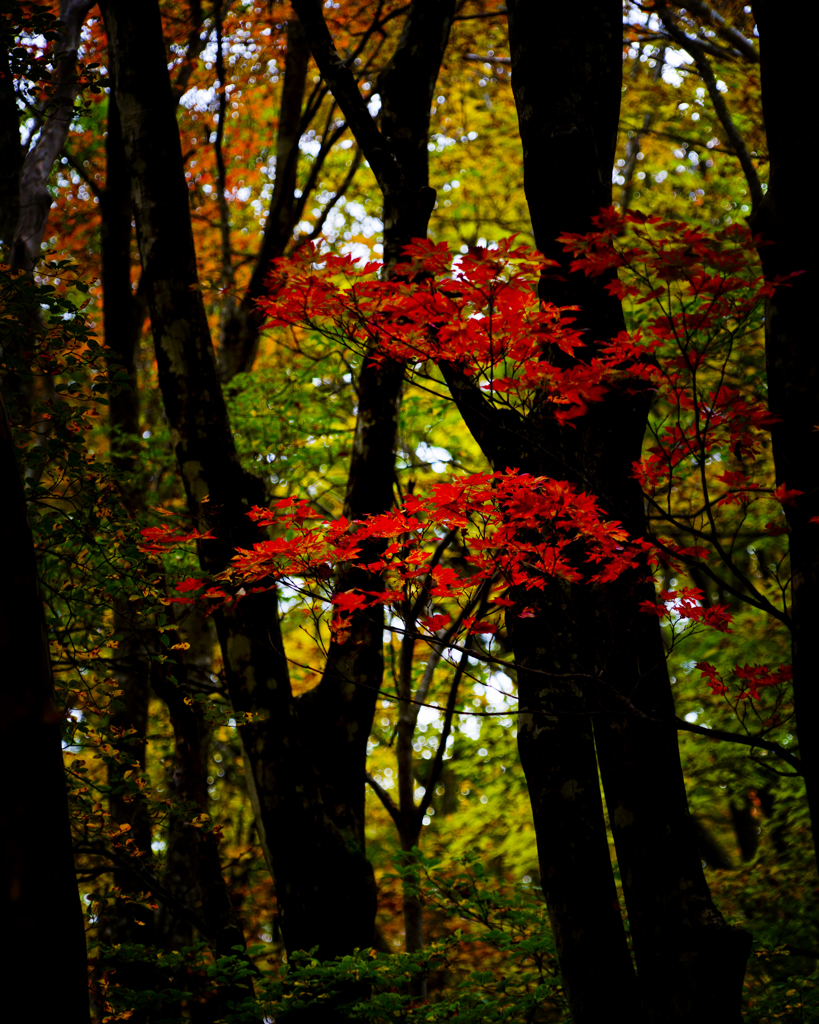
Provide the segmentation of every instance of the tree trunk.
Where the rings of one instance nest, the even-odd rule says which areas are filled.
[[[3,161],[4,171],[0,178],[0,245],[3,251],[3,262],[8,262],[19,217],[20,201],[20,177],[24,155],[20,138],[19,114],[16,93],[8,55],[0,52],[0,157]]]
[[[575,1024],[603,1020],[613,1002],[637,1017],[637,990],[612,871],[598,778],[588,680],[572,676],[590,670],[588,620],[582,615],[588,600],[555,584],[535,604],[536,616],[521,620],[513,613],[506,618],[517,667],[519,700],[518,745],[531,799],[543,889],[550,915],[565,990]],[[526,594],[525,604],[533,605],[532,594]]]
[[[599,588],[553,586],[537,606],[537,618],[523,621],[511,617],[510,632],[520,673],[522,712],[519,747],[532,791],[543,876],[574,1020],[598,1020],[603,1008],[595,1005],[598,965],[584,946],[605,935],[612,989],[621,994],[620,1005],[637,1007],[633,978],[619,921],[614,921],[609,894],[613,888],[602,821],[594,753],[596,749],[624,886],[644,1016],[648,1021],[686,1021],[714,1006],[722,1019],[736,1018],[749,938],[728,928],[710,900],[688,815],[673,718],[673,703],[657,624],[639,610],[639,601],[653,598],[653,587],[634,574]],[[541,281],[540,297],[557,305],[579,305],[578,320],[592,342],[612,338],[624,327],[620,304],[604,290],[606,281],[572,274],[557,236],[564,231],[589,231],[593,214],[610,203],[621,79],[621,6],[618,0],[596,0],[585,5],[587,17],[579,24],[575,11],[522,0],[509,4],[512,77],[524,152],[524,183],[538,249],[563,268]],[[570,429],[531,413],[525,425],[526,444],[496,429],[493,463],[569,480],[595,494],[606,513],[624,522],[635,537],[645,534],[642,498],[630,467],[639,458],[651,394],[624,387],[593,407]],[[548,685],[529,673],[538,669],[570,677]],[[590,933],[573,924],[596,913],[598,922]],[[715,948],[723,950],[719,970],[715,969]],[[595,711],[593,734],[585,714]]]
[[[10,66],[0,67],[4,82],[0,92],[5,127],[0,135],[0,157],[5,181],[0,200],[4,204],[0,213],[3,247],[9,250],[8,259],[11,269],[31,275],[39,259],[52,198],[46,186],[54,165],[67,138],[77,91],[77,58],[83,24],[94,0],[61,0],[60,16],[64,29],[53,50],[52,59],[55,66],[55,86],[41,114],[42,123],[37,141],[24,156],[20,145],[17,101]],[[32,423],[36,378],[6,371],[6,400],[14,420],[31,426],[39,443],[44,443],[52,423],[48,417]],[[36,337],[41,321],[41,309],[34,307],[30,310],[31,349],[36,348]],[[39,385],[50,398],[53,381],[46,377]]]
[[[39,590],[32,537],[26,513],[24,495],[5,407],[0,394],[0,478],[4,500],[0,504],[0,540],[6,564],[6,584],[0,592],[0,663],[2,667],[2,700],[0,704],[0,734],[6,769],[6,790],[0,809],[0,868],[2,875],[0,910],[5,939],[3,1009],[9,1020],[59,1020],[71,1024],[87,1024],[89,1018],[85,937],[74,865],[62,754],[60,715],[55,705],[45,620]],[[53,954],[44,958],[37,954],[46,936]]]
[[[46,187],[52,169],[68,136],[77,89],[76,81],[77,57],[83,24],[88,13],[94,5],[94,0],[62,0],[60,7],[60,18],[66,28],[54,50],[53,59],[56,65],[55,88],[45,107],[43,126],[37,141],[25,158],[20,176],[20,192],[19,215],[13,243],[11,265],[14,270],[32,271],[40,256],[40,248],[53,198]]]
[[[118,376],[119,390],[108,399],[113,463],[119,484],[120,502],[133,520],[143,511],[142,489],[135,477],[139,447],[139,404],[135,358],[140,332],[131,285],[131,226],[130,179],[124,153],[115,91],[113,87],[109,96],[108,129],[106,141],[106,187],[101,193],[101,273],[104,300],[103,325],[110,371]],[[139,775],[145,772],[153,631],[141,618],[139,601],[131,601],[127,592],[113,600],[114,628],[121,638],[112,670],[121,692],[120,706],[110,717],[113,742],[119,758],[108,767],[109,807],[113,823],[130,825],[138,867],[152,869],[152,833],[150,812],[143,791],[125,777],[135,769]],[[118,864],[113,871],[114,884],[126,898],[115,902],[112,915],[106,917],[105,938],[110,945],[141,943],[152,946],[156,939],[152,921],[143,908],[129,899],[146,887],[126,864]],[[144,964],[119,964],[118,971],[125,987],[138,988],[146,975]]]
[[[340,65],[320,8],[310,1],[293,4],[304,26],[313,55],[366,155],[373,142],[390,153],[375,172],[384,198],[385,274],[391,274],[405,247],[413,238],[425,238],[435,194],[428,184],[428,149],[429,116],[435,84],[454,15],[453,1],[413,0],[396,51],[378,81],[382,104],[380,133],[374,124],[349,70]],[[322,792],[333,819],[363,847],[366,747],[383,675],[383,607],[353,614],[346,643],[332,641],[320,685],[298,700],[322,782]],[[357,381],[358,409],[344,511],[350,521],[389,511],[393,504],[396,447],[404,365],[394,360],[374,361],[366,352]],[[340,579],[338,589],[383,590],[380,576],[354,567]],[[383,543],[367,542],[359,560],[365,563],[376,561]],[[340,758],[337,752],[347,745],[354,753]]]
[[[302,108],[310,53],[300,22],[291,19],[287,24],[285,63],[281,106],[276,136],[276,175],[261,247],[247,290],[240,304],[222,326],[219,351],[219,371],[224,385],[237,374],[251,369],[258,349],[259,335],[265,318],[255,301],[266,294],[266,280],[273,267],[273,260],[284,255],[288,243],[292,240],[295,223],[295,193],[299,152],[299,142],[302,132]]]
[[[817,223],[813,207],[800,201],[805,166],[811,166],[817,149],[815,133],[805,130],[800,97],[813,95],[814,87],[809,61],[793,60],[793,39],[781,9],[767,0],[756,0],[752,5],[760,36],[762,101],[770,159],[770,182],[752,229],[761,233],[765,244],[758,249],[767,281],[789,274],[799,274],[768,299],[766,314],[766,358],[769,408],[778,418],[771,431],[777,484],[802,492],[793,503],[784,506],[789,528],[791,595],[793,688],[799,746],[817,859],[819,865],[819,690],[815,660],[815,631],[819,607],[819,505],[819,432],[816,428],[819,405],[819,359],[814,338],[817,283]],[[816,24],[816,12],[811,8],[808,24]]]
[[[178,806],[173,814],[168,842],[178,863],[180,859],[188,872],[186,880],[190,892],[181,896],[185,902],[192,902],[207,929],[207,935],[216,956],[232,956],[245,947],[245,936],[222,871],[218,835],[208,826],[197,828],[192,821],[199,815],[209,813],[208,782],[209,728],[199,702],[189,703],[187,656],[181,654],[154,673],[154,689],[167,705],[174,734],[175,758],[172,786]],[[252,982],[227,986],[208,1001],[208,1011],[215,1020],[229,1010],[230,1002],[237,1003],[253,995]],[[192,625],[198,637],[207,635],[206,624],[198,615]],[[170,879],[175,890],[179,893],[179,880]]]
[[[245,512],[264,501],[263,481],[241,471],[219,383],[197,273],[187,196],[157,4],[104,3],[126,152],[132,171],[132,190],[161,388],[189,506],[215,539],[200,542],[201,564],[210,571],[224,569],[237,546],[251,547],[259,536]],[[280,631],[275,590],[231,603],[215,616],[230,694],[240,722],[251,716],[258,720],[240,727],[250,788],[265,856],[275,879],[287,949],[317,948],[324,959],[371,944],[376,900],[372,872],[360,848],[350,845],[325,812],[316,768],[306,751],[292,695]],[[358,784],[363,790],[363,763]]]

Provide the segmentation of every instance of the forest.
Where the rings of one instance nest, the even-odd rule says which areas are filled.
[[[5,1019],[80,1024],[294,1024],[463,1022],[467,1024],[802,1024],[819,1019],[819,700],[811,622],[819,622],[819,360],[810,295],[817,295],[816,206],[806,193],[817,138],[808,121],[818,11],[761,0],[325,0],[0,0],[0,541],[9,573],[0,592],[0,729],[6,769],[0,812]]]

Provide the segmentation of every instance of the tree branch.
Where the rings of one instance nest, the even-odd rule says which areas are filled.
[[[439,367],[456,405],[468,428],[496,470],[507,468],[499,464],[506,458],[519,451],[522,441],[523,419],[511,410],[499,410],[488,401],[470,378],[453,364],[441,363]]]
[[[746,39],[738,30],[727,24],[724,18],[715,10],[702,0],[670,0],[675,6],[697,15],[705,22],[714,26],[717,33],[745,58],[755,63],[759,63],[759,52],[750,40]]]
[[[215,937],[212,930],[202,918],[189,908],[187,904],[167,890],[152,873],[135,864],[136,858],[123,856],[95,841],[88,841],[88,844],[75,844],[75,853],[87,852],[99,856],[107,857],[110,861],[131,872],[140,883],[144,885],[151,895],[162,901],[165,905],[174,910],[185,920],[192,925],[206,938],[211,940]]]
[[[308,39],[311,51],[322,76],[329,86],[377,179],[382,188],[397,190],[404,186],[403,174],[387,141],[381,133],[371,115],[348,63],[339,57],[322,12],[320,4],[314,0],[294,0],[293,5]]]
[[[456,15],[453,19],[453,21],[461,21],[481,19],[485,19],[497,16],[505,16],[507,13],[507,7],[501,7],[494,11],[462,15]]]
[[[767,740],[757,736],[743,735],[724,730],[707,728],[690,723],[680,718],[675,718],[678,730],[687,731],[714,739],[764,749],[776,754],[780,758],[794,768],[797,774],[802,775],[802,766],[799,758],[776,742]]]
[[[423,818],[430,805],[435,787],[440,777],[442,769],[447,740],[450,734],[460,683],[468,663],[472,640],[471,634],[455,672],[446,703],[443,726],[435,756],[425,786],[423,795],[415,813],[415,825],[416,831],[420,831]],[[488,588],[484,586],[479,614],[486,609]]]
[[[311,232],[298,240],[294,246],[294,251],[306,242],[311,242],[320,236],[329,214],[340,199],[345,196],[361,163],[362,155],[361,148],[357,146],[348,172],[331,199],[325,205]]]
[[[65,158],[68,164],[78,175],[94,196],[99,197],[102,191],[99,185],[93,180],[80,162],[64,146],[59,154]]]
[[[381,802],[392,818],[396,825],[400,831],[401,825],[401,815],[399,809],[394,803],[389,795],[371,774],[367,772],[365,776],[366,781],[370,786],[379,798]]]
[[[763,197],[761,183],[752,159],[742,136],[734,123],[724,97],[718,88],[716,78],[700,43],[689,36],[678,26],[663,0],[658,0],[656,11],[668,33],[680,47],[690,53],[695,63],[708,92],[715,111],[730,142],[735,150],[749,187],[752,203],[751,218],[756,214]]]
[[[492,56],[484,56],[470,52],[464,55],[464,59],[468,61],[490,63],[506,65],[511,65],[511,58],[498,57]]]

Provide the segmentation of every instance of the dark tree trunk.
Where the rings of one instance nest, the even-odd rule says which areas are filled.
[[[794,42],[781,8],[767,0],[754,0],[753,9],[760,36],[762,101],[770,160],[770,183],[753,226],[767,244],[758,249],[768,281],[791,273],[799,274],[769,299],[766,314],[766,358],[769,408],[778,418],[771,431],[777,483],[802,492],[785,510],[789,528],[793,683],[799,747],[816,851],[819,859],[819,688],[817,681],[815,632],[819,606],[819,525],[811,520],[819,515],[819,433],[816,429],[819,405],[819,357],[815,340],[817,280],[817,217],[811,204],[802,203],[805,167],[811,167],[817,151],[816,133],[805,129],[802,100],[816,92],[809,60],[794,60]],[[817,22],[815,9],[811,9],[805,29]]]
[[[183,689],[193,679],[199,689],[209,681],[213,667],[213,651],[216,640],[211,619],[195,606],[188,606],[178,620],[179,637],[191,645],[184,655],[184,675],[175,663],[169,671],[160,668],[154,674],[155,688],[162,699],[170,691],[171,702],[166,701],[175,738],[174,758],[167,783],[171,799],[171,805],[166,836],[165,870],[163,884],[176,897],[188,906],[195,906],[197,892],[201,885],[191,868],[189,855],[191,823],[194,813],[208,812],[207,766],[210,731],[201,714],[189,717],[198,706],[185,704]],[[193,930],[189,919],[180,915],[175,907],[168,905],[160,908],[158,929],[166,948],[177,949],[193,943]]]
[[[309,1],[293,5],[302,20],[313,55],[365,154],[372,151],[373,140],[390,155],[375,171],[384,199],[385,274],[391,273],[405,246],[414,238],[425,238],[435,193],[428,185],[428,150],[429,116],[434,88],[454,15],[454,3],[417,0],[411,4],[396,51],[377,83],[382,100],[381,131],[377,130],[349,70],[339,65],[320,7]],[[326,803],[334,820],[364,848],[364,779],[367,744],[383,675],[383,608],[353,615],[348,641],[331,643],[321,683],[299,700]],[[404,366],[392,359],[376,363],[367,352],[357,380],[358,412],[343,515],[352,521],[388,511],[393,503],[397,435]],[[339,582],[339,589],[383,589],[383,583],[378,576],[353,567]],[[377,560],[379,544],[369,544],[360,559],[365,563]],[[347,745],[355,754],[339,759],[337,751]]]
[[[13,269],[31,271],[40,257],[40,248],[53,198],[46,188],[53,166],[68,136],[77,89],[77,58],[83,24],[88,13],[94,5],[94,0],[61,0],[60,17],[65,27],[52,55],[56,66],[54,93],[49,97],[44,113],[43,126],[36,143],[25,157],[20,176],[19,216],[14,237],[11,264]]]
[[[216,955],[231,955],[245,944],[242,929],[231,903],[219,859],[217,837],[208,829],[197,829],[190,823],[195,815],[208,812],[207,769],[208,729],[199,705],[186,705],[187,658],[180,654],[169,672],[156,667],[157,654],[163,650],[152,620],[142,620],[139,604],[127,594],[114,600],[114,625],[121,638],[113,671],[122,692],[120,707],[110,719],[120,760],[109,768],[111,820],[130,825],[136,853],[135,869],[153,871],[151,818],[143,792],[126,778],[127,769],[145,770],[151,679],[159,679],[155,689],[168,706],[175,739],[176,764],[173,779],[174,795],[185,812],[172,817],[167,859],[172,873],[165,878],[166,889],[193,909],[206,927]],[[106,188],[101,194],[102,230],[101,246],[104,305],[103,320],[111,370],[118,375],[119,391],[110,398],[109,415],[114,463],[123,506],[133,519],[144,513],[144,489],[139,478],[140,418],[136,357],[146,306],[131,286],[132,203],[130,197],[130,173],[125,156],[115,86],[109,94]],[[169,945],[176,949],[193,942],[193,932],[186,919],[184,933],[169,924],[175,921],[173,908],[165,906],[154,922],[139,905],[125,899],[116,903],[114,918],[108,920],[109,943],[158,945],[165,939],[183,939]],[[119,963],[117,976],[122,985],[135,989],[156,987],[156,973],[141,963]],[[114,883],[127,897],[145,889],[145,882],[125,861],[114,869]],[[235,986],[220,990],[207,1002],[210,1015],[223,1015],[230,1000],[236,1002],[249,994],[249,987]],[[186,635],[194,651],[213,646],[208,622],[197,615]]]
[[[131,280],[132,207],[130,201],[130,176],[125,159],[116,96],[113,87],[109,96],[108,129],[106,140],[106,187],[100,194],[101,218],[101,273],[104,300],[103,321],[110,370],[116,375],[120,386],[109,398],[109,421],[113,459],[122,505],[131,518],[137,518],[143,509],[142,490],[135,478],[139,448],[139,403],[135,359],[140,332]],[[121,691],[118,709],[110,716],[110,726],[118,760],[108,764],[109,808],[113,823],[130,825],[137,867],[152,870],[152,832],[150,812],[143,792],[128,777],[134,769],[140,776],[145,770],[153,631],[141,618],[139,601],[132,601],[126,592],[113,600],[114,629],[121,638],[112,670]],[[132,897],[145,889],[143,881],[123,862],[114,868],[113,881],[125,898],[117,901],[106,919],[105,938],[110,945],[156,942],[153,921]],[[136,989],[147,975],[143,964],[121,964],[117,970],[124,985]]]
[[[104,3],[126,152],[132,171],[132,192],[162,394],[190,508],[215,537],[200,544],[201,564],[212,571],[224,568],[237,546],[250,547],[259,536],[245,512],[265,500],[262,481],[241,471],[219,382],[197,274],[187,195],[157,4]],[[317,947],[323,959],[371,944],[376,900],[372,872],[362,852],[325,813],[316,769],[307,752],[291,692],[274,591],[231,604],[216,617],[231,699],[241,722],[246,712],[260,719],[240,728],[259,834],[276,883],[284,934],[289,950]],[[358,768],[361,789],[364,785],[362,763]],[[345,747],[334,770],[349,753]]]
[[[173,844],[175,858],[185,865],[188,892],[179,894],[195,910],[207,929],[206,936],[211,942],[216,956],[231,956],[245,947],[245,936],[222,871],[218,835],[208,827],[197,828],[192,822],[196,816],[209,813],[208,781],[209,728],[200,704],[195,701],[189,703],[187,656],[180,654],[154,674],[154,688],[167,705],[174,734],[175,756],[172,787],[178,806],[172,819],[169,846]],[[236,1003],[253,994],[252,984],[244,983],[227,986],[208,1001],[209,1012],[214,1019],[220,1018],[232,1002]],[[198,621],[192,625],[198,636],[207,635],[206,623]],[[182,886],[178,884],[173,886],[178,894]]]
[[[615,901],[597,780],[599,762],[624,888],[638,971],[640,1004],[647,1021],[688,1021],[708,1007],[722,1019],[738,1019],[742,977],[749,947],[748,936],[728,928],[712,904],[702,871],[688,814],[673,718],[673,704],[657,622],[639,611],[639,601],[653,598],[653,587],[636,573],[597,589],[553,585],[536,605],[536,618],[522,621],[510,615],[510,634],[520,675],[521,718],[519,743],[533,801],[543,880],[574,1020],[599,1020],[611,998],[638,1017],[638,996]],[[524,152],[524,179],[537,247],[563,269],[541,281],[540,297],[559,305],[579,305],[578,322],[592,342],[611,338],[624,328],[619,303],[605,292],[605,281],[572,274],[557,236],[564,231],[589,231],[593,214],[610,202],[621,81],[621,6],[618,0],[585,3],[582,20],[573,9],[520,0],[509,5],[512,78]],[[640,452],[651,396],[638,388],[614,391],[566,430],[536,410],[524,421],[489,410],[466,379],[449,367],[447,379],[473,433],[497,470],[510,466],[567,480],[595,494],[607,514],[624,522],[636,537],[645,534],[642,496],[630,471]],[[606,984],[600,984],[600,963],[607,967]]]
[[[637,991],[614,885],[597,774],[592,713],[596,696],[588,681],[594,670],[595,627],[590,593],[555,583],[545,594],[532,621],[510,617],[510,635],[518,666],[522,713],[519,728],[519,747],[532,798],[541,873],[574,1022],[593,1021],[605,1016],[606,989],[625,1013],[637,1013]],[[562,231],[589,231],[591,215],[608,203],[620,97],[621,6],[616,2],[588,4],[583,20],[552,5],[519,2],[508,5],[513,84],[523,148],[524,184],[538,250],[563,265],[563,281],[551,279],[540,284],[541,297],[558,305],[581,305],[580,321],[593,337],[611,337],[622,328],[622,313],[595,281],[571,278],[557,235]],[[601,418],[596,409],[571,429],[561,431],[551,422],[527,424],[532,442],[531,471],[572,480],[590,490],[586,467],[596,439],[591,417]],[[606,964],[606,982],[593,981],[593,965]],[[542,669],[558,674],[556,680],[537,676]]]
[[[5,762],[5,793],[0,809],[0,869],[2,876],[0,911],[5,942],[3,1010],[8,1020],[59,1020],[71,1024],[87,1024],[89,1017],[85,936],[74,865],[62,754],[60,715],[55,705],[44,614],[39,591],[33,542],[25,507],[24,495],[5,407],[0,394],[0,541],[4,554],[6,579],[0,595],[0,664],[2,668],[2,698],[0,702],[0,736]],[[53,954],[45,957],[37,954],[46,939]]]

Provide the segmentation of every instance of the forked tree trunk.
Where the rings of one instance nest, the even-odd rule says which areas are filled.
[[[426,237],[435,194],[429,186],[428,159],[429,114],[437,76],[449,36],[455,5],[453,0],[413,0],[394,55],[377,82],[382,103],[379,133],[350,74],[330,60],[332,45],[320,10],[308,0],[294,5],[305,27],[306,36],[315,58],[366,155],[373,139],[389,153],[388,167],[376,164],[376,175],[384,200],[385,275],[390,275],[411,240]],[[364,792],[361,784],[366,763],[366,747],[383,677],[383,607],[352,615],[349,640],[342,644],[332,640],[320,684],[298,701],[320,776],[323,796],[335,819],[364,848]],[[358,411],[343,514],[351,521],[391,510],[394,500],[395,460],[404,365],[394,360],[374,361],[367,352],[357,378]],[[339,589],[383,589],[379,575],[354,568],[339,579]],[[370,542],[360,557],[364,563],[378,560],[380,544]],[[343,742],[354,746],[357,756],[339,761],[335,753]]]
[[[634,573],[569,604],[565,614],[594,653],[594,670],[603,680],[596,694],[586,685],[586,699],[597,703],[594,736],[633,937],[643,1015],[650,1022],[691,1021],[704,1012],[723,1020],[739,1019],[741,986],[750,937],[729,928],[711,902],[689,820],[673,717],[675,712],[657,623],[640,611],[639,601],[653,598],[653,587]],[[604,289],[605,282],[569,273],[568,260],[556,238],[563,231],[590,231],[592,215],[609,204],[619,109],[622,56],[620,0],[594,0],[586,4],[582,23],[566,8],[520,0],[509,5],[514,88],[524,150],[524,180],[538,249],[563,265],[565,281],[544,280],[540,296],[559,305],[578,304],[578,319],[592,342],[613,338],[624,326],[619,304]],[[543,447],[566,462],[565,475],[595,493],[607,515],[622,520],[636,537],[645,534],[642,497],[630,467],[640,455],[651,395],[638,390],[633,394],[613,392],[560,438],[552,424],[537,438]]]
[[[518,741],[532,796],[543,880],[574,1021],[597,1021],[607,1014],[613,996],[621,1011],[640,1016],[633,974],[613,893],[595,763],[599,762],[620,867],[636,956],[642,1016],[652,1022],[737,1019],[749,937],[728,927],[714,907],[704,880],[688,815],[673,719],[673,705],[657,624],[639,611],[639,601],[654,595],[635,575],[593,590],[554,584],[536,604],[536,618],[522,621],[510,616],[510,631],[518,669],[522,712]],[[562,231],[590,231],[592,215],[610,202],[622,70],[620,0],[593,0],[578,10],[524,0],[509,4],[512,76],[524,154],[524,181],[538,249],[563,265],[562,281],[553,275],[541,281],[540,297],[559,305],[579,305],[578,321],[593,342],[611,339],[623,328],[622,312],[601,281],[571,274],[557,237]],[[570,481],[596,495],[607,515],[623,520],[637,537],[644,534],[642,498],[629,470],[639,456],[651,397],[644,392],[613,392],[567,429],[535,410],[525,421],[489,410],[466,380],[452,367],[445,373],[468,424],[497,470],[511,466]],[[606,986],[601,986],[600,965],[605,964]]]
[[[202,566],[212,571],[225,567],[237,546],[250,547],[259,536],[245,512],[264,501],[263,481],[244,473],[239,464],[219,382],[198,279],[178,131],[174,116],[157,4],[104,3],[126,152],[131,167],[135,215],[158,364],[160,385],[190,509],[215,537],[200,544]],[[330,957],[370,945],[373,935],[375,892],[372,871],[356,839],[327,813],[321,792],[319,771],[308,749],[291,692],[274,591],[235,602],[216,616],[230,696],[240,722],[247,712],[258,720],[240,727],[248,779],[263,848],[275,880],[287,949],[318,948],[320,958]],[[369,733],[370,719],[350,723],[331,769],[345,779],[356,773],[363,803],[364,759],[351,770],[346,763],[359,756],[360,737]]]

